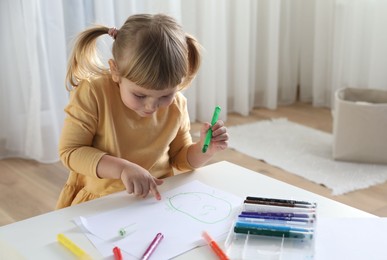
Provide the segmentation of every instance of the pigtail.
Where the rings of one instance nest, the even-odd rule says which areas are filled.
[[[98,37],[104,34],[109,34],[109,28],[102,26],[97,26],[86,30],[79,34],[74,45],[74,47],[70,56],[68,63],[66,78],[66,86],[67,90],[77,87],[82,80],[88,79],[107,73],[108,69],[104,67],[104,66],[99,57],[96,46],[96,42]]]
[[[186,34],[186,41],[188,48],[188,71],[187,75],[182,83],[183,88],[189,85],[191,82],[195,77],[199,69],[201,62],[201,51],[202,47],[194,37],[188,34]]]

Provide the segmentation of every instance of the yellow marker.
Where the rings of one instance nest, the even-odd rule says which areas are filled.
[[[80,259],[91,259],[89,255],[84,251],[80,248],[68,238],[63,234],[58,234],[57,237],[58,242],[60,243],[68,249],[75,255]]]

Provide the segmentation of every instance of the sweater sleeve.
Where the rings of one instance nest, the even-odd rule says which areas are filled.
[[[172,166],[180,171],[184,171],[193,170],[194,168],[189,164],[187,155],[188,149],[192,143],[192,137],[190,133],[190,120],[187,108],[186,98],[180,93],[178,94],[182,96],[178,100],[178,104],[179,112],[181,113],[180,118],[180,126],[177,134],[175,138],[170,145],[169,155],[170,157],[170,162]]]
[[[97,177],[96,171],[98,163],[101,157],[106,153],[93,147],[93,139],[97,129],[98,123],[98,100],[89,82],[85,81],[75,89],[72,90],[69,104],[65,109],[66,116],[59,143],[59,152],[61,160],[64,165],[72,171],[89,176]]]

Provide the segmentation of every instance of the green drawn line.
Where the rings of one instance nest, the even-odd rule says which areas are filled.
[[[180,193],[168,198],[170,206],[177,211],[182,213],[200,222],[208,224],[212,224],[220,222],[226,219],[231,215],[232,209],[231,203],[221,198],[216,197],[210,194],[203,192],[187,192],[183,193]],[[222,201],[226,204],[227,204],[229,209],[227,215],[216,221],[205,221],[196,216],[194,216],[174,206],[172,200],[176,197],[183,195],[193,195],[197,196],[200,200],[202,200],[201,196],[197,194],[202,194],[210,196],[214,198]],[[217,209],[216,205],[207,205],[209,204],[202,206],[205,207],[209,207],[215,210]]]

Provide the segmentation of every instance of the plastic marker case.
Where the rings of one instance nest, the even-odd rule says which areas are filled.
[[[248,197],[250,202],[245,201],[236,215],[225,242],[226,253],[230,259],[234,259],[285,260],[312,260],[314,256],[314,249],[316,217],[317,204],[304,201],[299,201],[279,199],[252,197]],[[258,201],[251,203],[251,198],[255,199]],[[293,216],[296,221],[292,221]]]

